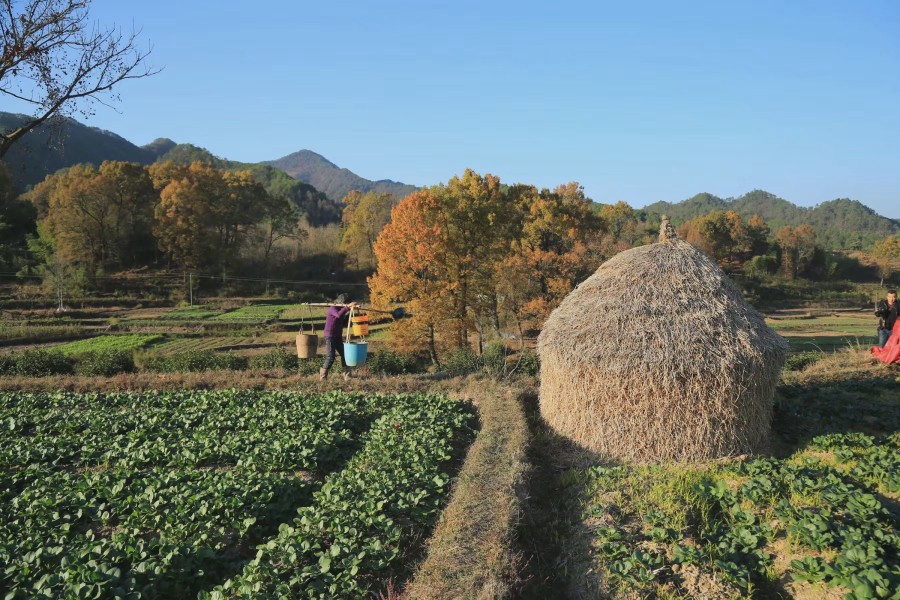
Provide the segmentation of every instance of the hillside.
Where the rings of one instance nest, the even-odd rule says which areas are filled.
[[[46,124],[29,133],[11,148],[5,158],[18,190],[43,180],[46,175],[66,167],[81,163],[99,164],[106,160],[116,160],[148,164],[157,159],[153,149],[142,148],[111,132],[87,126],[72,119],[63,118],[51,124]],[[20,125],[26,118],[22,115],[0,112],[0,128],[11,129]]]
[[[263,163],[279,169],[300,180],[306,182],[325,193],[331,200],[340,201],[352,190],[359,190],[364,192],[373,191],[380,193],[390,193],[398,198],[402,198],[419,188],[390,180],[373,181],[363,178],[347,169],[339,167],[322,156],[309,150],[301,150],[284,157]]]
[[[668,214],[676,225],[714,210],[733,210],[746,219],[755,214],[763,218],[773,231],[785,225],[796,226],[809,223],[816,231],[818,240],[823,247],[834,249],[856,249],[869,246],[875,241],[900,232],[900,222],[882,216],[856,200],[838,199],[825,202],[814,207],[802,207],[762,190],[755,190],[736,198],[724,199],[705,192],[677,203],[657,202],[643,208],[649,214]]]
[[[311,225],[320,225],[340,220],[341,208],[336,202],[329,199],[325,194],[309,184],[292,177],[283,171],[262,163],[244,163],[232,161],[215,156],[207,150],[190,144],[178,144],[170,147],[158,160],[163,161],[171,161],[182,164],[189,164],[196,161],[201,161],[220,169],[239,170],[249,170],[260,183],[272,194],[287,197],[305,214]]]

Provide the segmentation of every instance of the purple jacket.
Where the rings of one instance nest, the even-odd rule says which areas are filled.
[[[330,306],[327,315],[323,336],[326,338],[335,338],[340,339],[343,335],[343,328],[348,325],[349,318],[348,314],[350,310],[349,307],[344,307]]]

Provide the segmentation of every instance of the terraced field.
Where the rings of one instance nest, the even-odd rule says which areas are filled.
[[[246,349],[271,346],[275,345],[275,339],[269,336],[203,336],[205,337],[174,338],[154,347],[154,351],[163,354],[170,354],[198,350],[212,350],[221,351]]]
[[[767,324],[773,329],[787,339],[793,352],[810,351],[816,350],[829,352],[843,348],[861,346],[865,347],[874,344],[877,320],[870,311],[847,312],[819,314],[798,312],[774,315],[767,319]]]

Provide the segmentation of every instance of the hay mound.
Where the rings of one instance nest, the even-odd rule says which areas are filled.
[[[541,361],[540,410],[549,425],[572,440],[609,458],[629,461],[700,460],[763,450],[770,431],[774,393],[786,355],[787,343],[764,323],[763,317],[745,302],[739,290],[706,254],[664,230],[660,242],[618,253],[568,295],[547,320],[537,342]]]

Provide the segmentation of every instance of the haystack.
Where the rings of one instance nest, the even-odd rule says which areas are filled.
[[[700,460],[758,451],[765,447],[772,419],[773,397],[787,350],[787,342],[765,325],[763,317],[745,302],[740,291],[711,258],[693,246],[677,238],[665,220],[659,242],[625,251],[612,258],[567,296],[547,320],[537,342],[541,361],[540,411],[548,424],[560,433],[610,459],[639,462]]]

